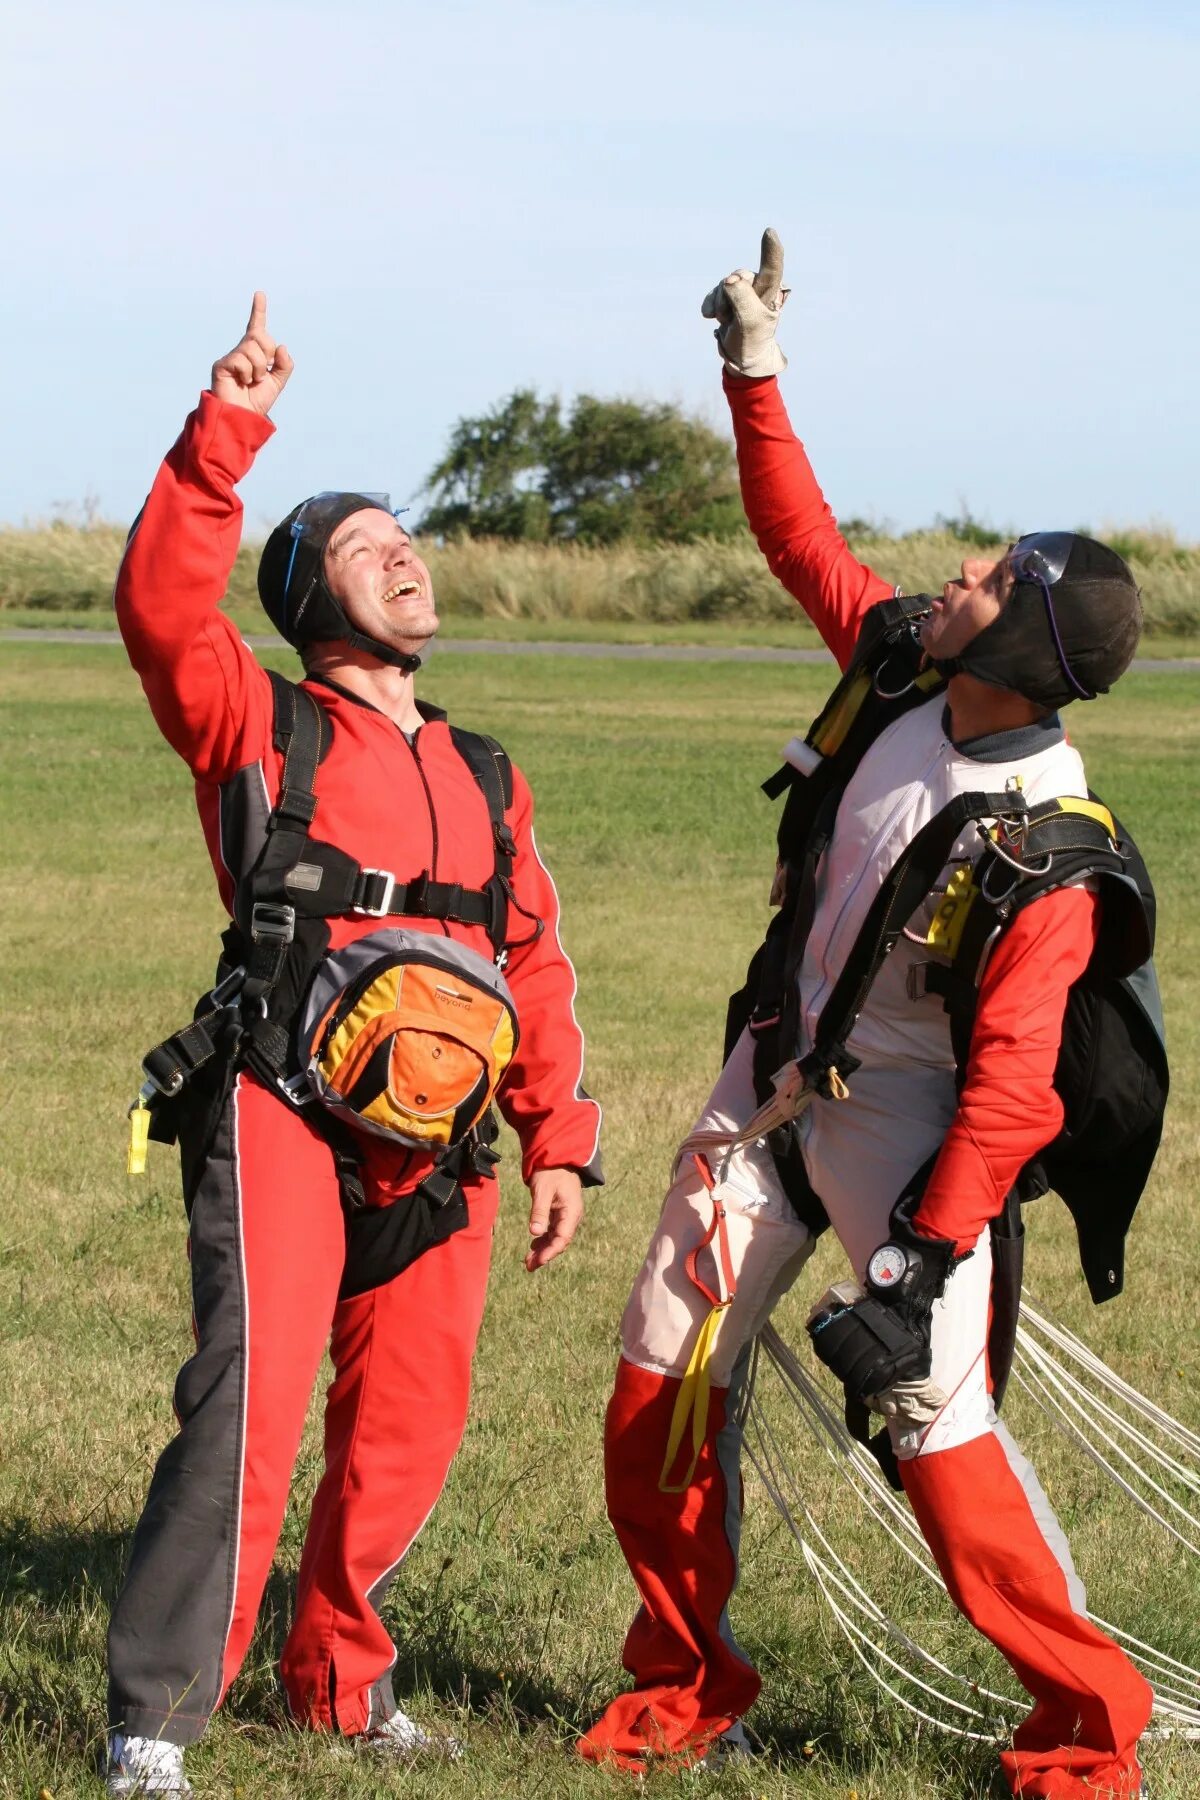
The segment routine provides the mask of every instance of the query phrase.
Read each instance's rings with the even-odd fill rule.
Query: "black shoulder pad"
[[[485,734],[472,732],[451,725],[450,734],[456,749],[468,766],[484,794],[494,823],[500,823],[513,798],[513,780],[511,759],[497,740]]]
[[[862,620],[849,668],[851,670],[870,665],[879,648],[901,628],[930,612],[932,601],[931,596],[923,594],[912,596],[895,596],[877,603],[867,610]]]

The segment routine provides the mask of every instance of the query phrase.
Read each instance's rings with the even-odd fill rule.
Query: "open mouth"
[[[382,597],[385,604],[419,595],[421,591],[421,584],[415,580],[406,580],[395,585],[385,592]]]

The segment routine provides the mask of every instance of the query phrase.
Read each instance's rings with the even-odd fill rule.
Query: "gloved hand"
[[[725,364],[733,373],[750,377],[762,377],[781,373],[788,361],[774,340],[779,313],[790,290],[783,287],[783,248],[776,231],[767,227],[762,236],[758,273],[742,268],[731,273],[708,294],[702,304],[702,316],[717,320],[715,336]]]
[[[874,1410],[920,1421],[921,1414],[934,1415],[945,1399],[928,1381],[931,1365],[931,1325],[933,1301],[940,1297],[959,1258],[953,1241],[919,1237],[910,1223],[915,1201],[905,1196],[891,1212],[889,1239],[868,1259],[865,1292],[845,1284],[834,1287],[818,1303],[807,1325],[817,1355],[842,1382],[850,1400],[872,1405]]]

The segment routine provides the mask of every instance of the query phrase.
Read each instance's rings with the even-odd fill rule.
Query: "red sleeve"
[[[821,491],[802,445],[792,429],[775,377],[749,380],[725,373],[724,384],[732,415],[744,508],[750,525],[774,575],[801,604],[843,670],[851,658],[865,612],[878,601],[891,597],[895,589],[852,554]]]
[[[514,768],[514,801],[510,819],[517,847],[511,886],[518,905],[510,910],[509,932],[519,940],[527,927],[526,913],[542,919],[545,926],[536,941],[511,951],[507,974],[517,1006],[521,1034],[518,1050],[500,1094],[501,1111],[521,1138],[523,1179],[544,1168],[574,1167],[589,1185],[602,1181],[599,1159],[600,1107],[583,1090],[584,1039],[575,1015],[576,977],[559,935],[559,904],[554,882],[539,855],[533,829],[533,800],[525,777]]]
[[[1022,1167],[1058,1135],[1064,1111],[1053,1085],[1068,991],[1089,962],[1097,937],[1099,900],[1085,888],[1057,889],[1030,905],[1001,936],[984,973],[964,1086],[958,1108],[913,1223],[919,1233],[956,1241],[960,1254],[972,1248],[983,1228],[997,1214]]]
[[[234,488],[274,429],[263,416],[222,402],[206,391],[165,460],[130,537],[117,577],[115,600],[117,622],[159,728],[198,778],[219,781],[259,756],[272,717],[269,680],[228,617],[219,610],[239,546],[243,508]]]

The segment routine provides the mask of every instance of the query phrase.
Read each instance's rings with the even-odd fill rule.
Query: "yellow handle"
[[[130,1110],[130,1139],[127,1161],[127,1173],[132,1176],[145,1173],[149,1137],[150,1111],[141,1094]]]
[[[661,1492],[671,1494],[683,1493],[690,1487],[704,1442],[707,1426],[711,1385],[711,1366],[718,1330],[730,1302],[726,1301],[711,1310],[702,1325],[678,1394],[672,1418],[665,1457],[658,1485]],[[679,1484],[671,1483],[668,1478],[685,1433],[689,1417],[692,1423],[692,1456],[686,1472]]]

